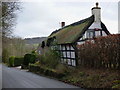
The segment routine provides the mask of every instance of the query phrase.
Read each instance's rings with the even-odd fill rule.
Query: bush
[[[14,66],[19,66],[23,63],[23,59],[25,58],[21,57],[15,57],[14,60]]]
[[[39,59],[40,59],[40,63],[46,66],[47,67],[51,68],[55,68],[59,63],[60,60],[59,53],[55,52],[57,51],[50,50],[46,52],[45,53],[45,54],[40,56]]]
[[[43,67],[42,66],[38,66],[34,64],[30,64],[29,67],[29,71],[42,74],[49,76],[51,76],[57,78],[61,78],[65,76],[65,74],[63,73],[58,72],[52,69]]]
[[[36,57],[34,54],[31,54],[29,63],[35,63]]]
[[[29,66],[25,65],[22,64],[21,67],[21,69],[29,69]]]
[[[118,35],[111,35],[103,37],[96,38],[94,41],[96,43],[90,42],[92,41],[87,42],[84,44],[78,46],[79,52],[78,58],[81,58],[78,61],[79,66],[82,66],[96,68],[105,68],[120,69],[120,49],[119,51],[120,45],[120,34],[116,34]]]
[[[41,65],[39,61],[38,61],[33,64],[39,66]]]
[[[25,54],[24,58],[23,65],[28,65],[30,60],[31,54]]]
[[[36,57],[36,55],[32,54],[25,54],[23,64],[28,66],[29,63],[35,63]]]
[[[12,67],[14,66],[14,58],[16,57],[12,56],[10,57],[9,58],[9,66]]]
[[[11,67],[16,66],[20,66],[23,62],[23,57],[18,57],[12,56],[10,57],[9,58],[9,66]]]
[[[68,67],[62,64],[58,64],[56,67],[57,72],[67,74],[69,73],[69,71]]]
[[[114,85],[112,86],[112,88],[116,88],[120,89],[120,80],[117,80],[113,81]]]
[[[2,62],[4,63],[8,63],[9,65],[9,53],[8,49],[4,48],[3,47],[2,56]]]

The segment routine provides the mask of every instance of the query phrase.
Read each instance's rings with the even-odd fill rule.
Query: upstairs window
[[[87,39],[96,37],[103,36],[101,35],[105,36],[105,32],[101,31],[103,30],[97,29],[89,29],[89,31],[88,29],[80,39],[81,40],[79,41],[84,40],[87,38]]]
[[[94,30],[88,30],[86,34],[87,39],[88,38],[92,38],[95,37],[95,33]]]
[[[95,31],[95,37],[101,36],[101,31],[99,30],[100,31]]]

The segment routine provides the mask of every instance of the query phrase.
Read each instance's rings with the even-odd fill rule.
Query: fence
[[[78,58],[79,58],[78,62],[79,66],[83,66],[93,68],[105,68],[120,69],[120,34],[115,34],[117,35],[111,35],[103,37],[96,38],[94,41],[94,43],[89,41],[84,44],[76,46],[78,47]]]

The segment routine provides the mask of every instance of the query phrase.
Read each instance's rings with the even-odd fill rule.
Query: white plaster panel
[[[64,63],[68,62],[67,61],[67,59],[64,59]]]
[[[78,45],[84,44],[86,42],[84,41],[80,41],[82,42],[77,42]]]
[[[62,46],[62,50],[65,50],[65,46]]]
[[[107,35],[103,30],[102,32],[102,36],[107,36]]]
[[[70,51],[67,51],[67,57],[71,58],[70,57]]]
[[[69,58],[68,61],[68,65],[71,65],[71,62]]]
[[[66,52],[63,52],[63,57],[66,57]]]
[[[59,50],[61,50],[61,45],[59,45]]]
[[[89,29],[93,29],[97,28],[98,29],[102,29],[101,26],[101,22],[93,22],[91,26],[90,25]]]
[[[74,49],[71,45],[71,50],[75,50]]]
[[[70,49],[68,45],[66,46],[67,50],[71,50]]]
[[[71,52],[71,58],[75,58],[75,52]]]
[[[64,62],[62,57],[61,59],[61,63],[63,63]]]
[[[95,37],[101,36],[100,31],[95,31]]]
[[[72,66],[76,66],[76,61],[74,60],[72,60]]]

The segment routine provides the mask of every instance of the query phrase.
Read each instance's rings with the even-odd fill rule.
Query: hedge
[[[20,66],[23,62],[23,57],[18,57],[12,56],[10,57],[9,58],[9,66],[11,67],[16,66]]]
[[[10,57],[9,58],[9,66],[12,67],[14,66],[14,58],[16,57],[12,56]]]
[[[32,54],[25,54],[24,58],[23,65],[29,65],[29,63],[35,63],[36,57],[36,55]]]
[[[21,57],[15,57],[14,60],[14,66],[19,66],[23,63],[23,59],[25,58]]]
[[[61,78],[65,76],[65,74],[64,73],[60,73],[48,68],[43,67],[32,64],[30,64],[29,67],[29,71],[42,74],[49,76],[51,76],[57,78]]]
[[[120,69],[120,34],[115,34],[117,35],[112,35],[101,37],[94,39],[94,42],[89,41],[84,44],[78,46],[79,55],[78,56],[79,60],[78,61],[79,66],[82,66],[96,68],[107,68],[116,69]]]

